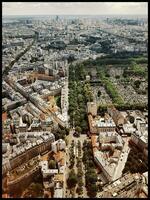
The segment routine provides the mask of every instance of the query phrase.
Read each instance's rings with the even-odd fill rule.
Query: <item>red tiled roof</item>
[[[2,194],[2,198],[9,198],[9,196],[6,192],[5,194]]]
[[[65,152],[60,151],[58,152],[55,154],[54,153],[54,157],[57,162],[60,162],[61,165],[64,165],[64,160]]]
[[[7,113],[5,112],[6,113],[2,113],[2,121],[5,121],[7,118]]]

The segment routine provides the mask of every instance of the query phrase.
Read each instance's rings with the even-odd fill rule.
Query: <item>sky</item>
[[[146,2],[56,2],[51,3],[49,2],[3,2],[2,5],[2,14],[3,16],[8,15],[148,15],[148,3]]]

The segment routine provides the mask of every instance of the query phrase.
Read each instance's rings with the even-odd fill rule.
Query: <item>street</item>
[[[73,132],[75,132],[71,130],[68,136],[67,137],[68,144],[66,150],[66,167],[65,174],[64,189],[64,193],[66,198],[67,198],[71,197],[70,190],[67,189],[67,182],[69,171],[70,171],[69,166],[70,165],[69,158],[69,149],[71,145],[72,140],[74,141],[75,147],[75,151],[74,149],[75,155],[75,160],[74,169],[77,174],[77,165],[76,167],[77,161],[78,152],[77,145],[79,140],[81,143],[81,159],[83,155],[83,151],[82,148],[84,140],[88,140],[87,135],[83,134],[81,134],[79,138],[73,136]],[[83,193],[80,197],[88,198],[86,189],[85,184],[85,178],[84,163],[81,164],[83,164],[82,168],[83,166],[83,184],[84,182],[83,189]],[[76,192],[76,187],[74,190],[75,194],[74,197],[77,198],[79,197],[77,193]]]

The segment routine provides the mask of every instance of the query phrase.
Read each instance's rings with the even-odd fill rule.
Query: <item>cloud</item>
[[[144,2],[67,2],[62,2],[64,3],[58,2],[57,3],[51,2],[52,3],[44,2],[3,2],[2,5],[3,15],[44,15],[44,14],[48,15],[52,14],[53,15],[64,15],[62,14],[68,15],[66,14],[75,15],[114,15],[116,14],[121,15],[119,14],[126,15],[147,15],[148,13],[148,3]]]

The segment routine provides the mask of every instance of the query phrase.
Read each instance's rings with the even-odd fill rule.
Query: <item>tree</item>
[[[101,106],[99,106],[98,111],[98,112],[101,116],[105,116],[104,115],[107,110],[107,107]]]
[[[107,77],[111,77],[110,76],[107,72],[105,76]]]
[[[82,194],[83,190],[83,188],[78,186],[76,191],[78,194]]]
[[[135,80],[134,83],[135,87],[138,88],[139,88],[141,81],[139,80]]]
[[[68,144],[68,140],[66,136],[65,139],[66,147]]]
[[[49,164],[49,168],[52,169],[56,169],[56,161],[54,160],[50,160],[48,164]]]
[[[102,96],[101,95],[101,91],[99,90],[97,94],[98,97]]]
[[[68,63],[70,63],[74,61],[75,59],[74,55],[70,55],[68,58]]]
[[[118,79],[121,77],[118,75],[116,75],[115,78]]]
[[[56,100],[56,102],[57,106],[61,108],[61,96],[58,96]]]
[[[80,126],[81,124],[81,128],[84,130],[87,130],[88,128],[88,124],[86,120],[82,120]]]
[[[81,168],[79,172],[78,170],[78,176],[79,178],[83,176],[83,172]]]
[[[87,142],[88,141],[84,140],[83,145],[83,147],[86,147],[87,146]]]
[[[37,183],[33,183],[29,186],[28,190],[29,194],[31,194],[32,197],[38,197],[43,195],[43,188],[42,184]]]
[[[86,172],[86,181],[87,185],[92,184],[90,183],[95,183],[97,180],[97,176],[95,172],[93,173],[92,171],[92,174],[89,170],[87,174]]]
[[[78,96],[78,102],[83,102],[83,96],[84,95],[80,94]]]
[[[78,183],[79,187],[82,187],[84,185],[82,179],[81,180],[80,178]]]
[[[135,119],[134,116],[129,116],[129,119],[130,123],[134,123]]]
[[[94,168],[94,162],[91,160],[90,159],[88,163],[89,167]]]
[[[95,197],[97,193],[98,189],[97,185],[95,184],[91,184],[88,190],[88,196],[91,197]]]
[[[90,191],[94,193],[97,192],[98,189],[96,184],[92,184],[90,187]]]
[[[62,129],[60,133],[65,136],[66,134],[66,130],[64,129]]]
[[[69,173],[69,175],[67,180],[67,184],[69,188],[71,188],[75,187],[78,181],[77,174],[76,176],[75,172],[73,168]]]
[[[127,73],[124,69],[123,76],[125,79],[127,77]]]

